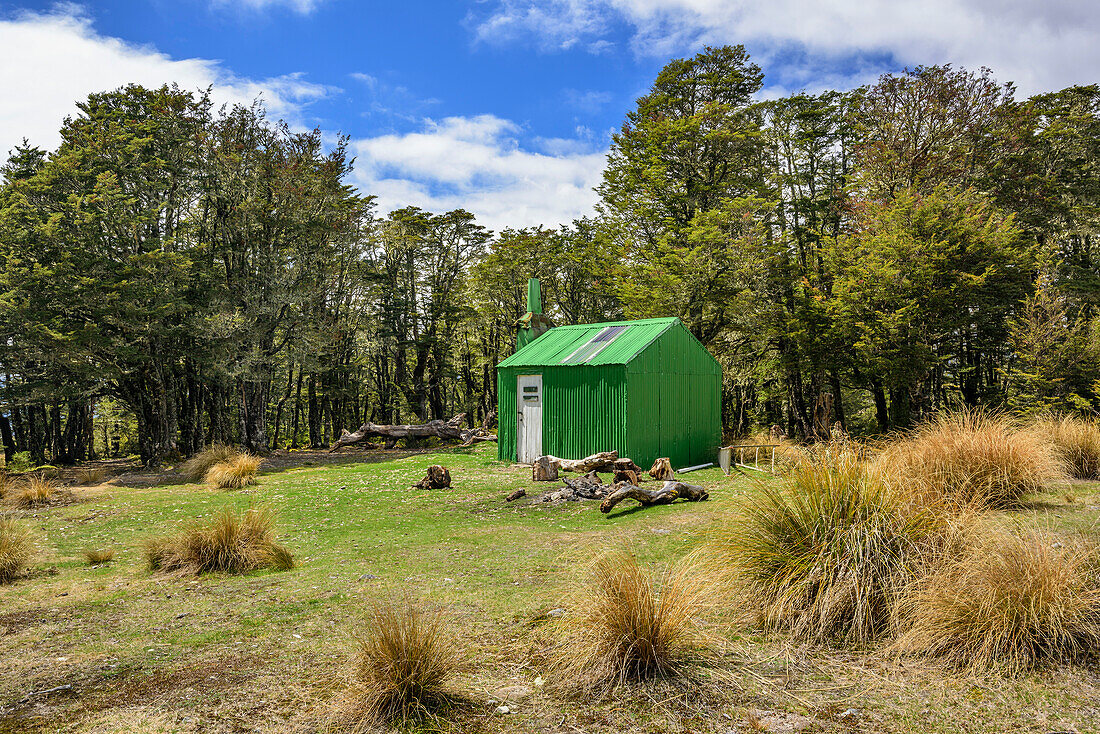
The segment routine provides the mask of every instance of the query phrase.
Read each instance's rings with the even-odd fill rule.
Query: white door
[[[542,453],[542,375],[519,375],[517,383],[517,445],[518,461],[522,463],[533,463]]]

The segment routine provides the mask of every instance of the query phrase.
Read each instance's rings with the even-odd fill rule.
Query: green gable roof
[[[563,326],[556,327],[546,332],[517,352],[500,363],[499,367],[540,367],[549,366],[625,364],[652,343],[664,332],[680,321],[676,318],[659,318],[631,321],[623,321]]]

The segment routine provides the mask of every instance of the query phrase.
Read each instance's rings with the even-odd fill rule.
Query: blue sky
[[[611,132],[668,59],[693,53],[706,43],[744,43],[766,73],[765,97],[802,89],[847,88],[908,65],[949,62],[992,67],[999,78],[1016,80],[1025,94],[1100,79],[1100,5],[1090,0],[920,0],[773,0],[767,3],[738,0],[331,0],[106,0],[81,4],[0,2],[0,135],[4,151],[25,136],[44,147],[56,144],[56,129],[79,96],[132,81],[151,84],[173,80],[193,89],[213,83],[218,100],[238,103],[261,93],[273,114],[299,126],[349,134],[358,159],[355,181],[366,192],[379,195],[382,210],[410,203],[436,210],[465,206],[491,227],[556,224],[590,212]]]

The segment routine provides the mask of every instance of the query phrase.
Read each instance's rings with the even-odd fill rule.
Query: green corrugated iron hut
[[[668,457],[676,468],[714,461],[721,438],[720,399],[722,372],[716,360],[676,317],[554,327],[542,333],[498,365],[498,450],[500,460],[529,462],[544,454],[573,459],[611,449],[647,468],[657,457]]]

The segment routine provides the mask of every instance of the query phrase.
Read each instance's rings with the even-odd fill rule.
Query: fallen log
[[[426,476],[413,487],[420,489],[438,489],[449,488],[451,485],[451,476],[448,469],[440,465],[433,465],[428,467]]]
[[[344,431],[329,451],[334,452],[341,447],[357,443],[372,435],[385,438],[385,448],[393,448],[399,439],[416,439],[432,437],[462,441],[465,446],[478,441],[496,441],[497,437],[483,428],[469,429],[462,428],[466,418],[466,413],[460,413],[447,421],[435,420],[422,424],[409,424],[391,425],[377,424],[369,422],[365,423],[355,432]]]
[[[557,481],[559,475],[560,461],[552,456],[546,455],[538,458],[532,465],[532,481]]]
[[[463,439],[462,446],[469,446],[476,442],[487,441],[496,442],[498,439],[497,435],[493,434],[482,428],[475,428],[475,429],[463,431]]]
[[[657,458],[648,473],[652,478],[663,481],[674,479],[674,473],[669,458],[668,457]]]
[[[708,499],[709,495],[705,488],[676,481],[666,481],[660,489],[650,490],[628,484],[618,484],[600,505],[600,511],[605,514],[611,511],[617,504],[626,499],[635,499],[644,507],[662,504],[669,504],[680,498],[690,501],[700,501]]]
[[[505,498],[507,502],[511,502],[526,496],[526,491],[523,487],[512,492]]]
[[[587,473],[593,471],[612,471],[614,467],[614,462],[619,459],[617,451],[597,453],[578,460],[572,460],[546,455],[546,458],[557,461],[562,471],[581,473]]]

